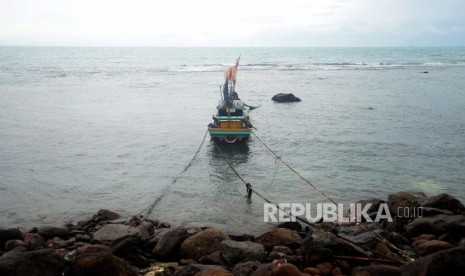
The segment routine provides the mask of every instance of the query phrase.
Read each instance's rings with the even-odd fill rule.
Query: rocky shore
[[[82,276],[99,275],[135,276],[178,275],[216,276],[227,275],[364,275],[461,275],[465,269],[465,207],[460,201],[448,194],[429,196],[416,192],[399,192],[390,195],[385,200],[375,198],[359,201],[363,204],[372,204],[368,212],[371,216],[380,204],[386,203],[393,214],[401,208],[421,208],[423,214],[409,217],[393,217],[393,222],[367,222],[363,224],[317,223],[313,227],[295,222],[284,223],[255,236],[248,235],[234,236],[214,228],[173,226],[166,222],[145,219],[141,217],[123,218],[118,214],[109,210],[100,210],[88,220],[62,226],[47,225],[28,229],[20,228],[0,229],[0,275],[39,275],[43,276],[66,275]]]

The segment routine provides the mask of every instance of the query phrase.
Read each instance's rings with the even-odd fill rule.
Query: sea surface
[[[422,191],[429,195],[446,192],[465,202],[465,48],[132,48],[0,47],[0,227],[67,223],[90,217],[100,208],[112,209],[128,217],[142,212],[159,197],[149,217],[178,224],[196,224],[217,226],[232,232],[256,232],[263,229],[263,201],[255,196],[247,200],[245,187],[224,160],[229,160],[245,180],[273,202],[323,203],[327,201],[272,157],[256,138],[239,147],[225,147],[219,152],[208,138],[189,169],[182,173],[199,146],[219,99],[224,70],[241,55],[237,84],[239,95],[248,105],[260,106],[249,114],[257,135],[284,160],[336,202],[348,203],[371,197],[386,198],[388,194],[401,190]],[[301,103],[276,104],[270,98],[279,91],[293,93],[302,99]]]

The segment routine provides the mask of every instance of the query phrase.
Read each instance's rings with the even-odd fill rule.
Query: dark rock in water
[[[122,218],[120,217],[122,216],[117,213],[106,209],[102,209],[98,210],[97,214],[106,218],[106,220],[114,220]]]
[[[302,232],[302,225],[300,223],[296,222],[284,222],[277,226],[279,228],[284,228],[296,231],[298,232]]]
[[[295,94],[289,93],[278,93],[272,97],[272,100],[279,103],[292,102],[299,102],[302,100],[294,95]]]
[[[454,249],[443,250],[433,254],[418,259],[413,262],[403,266],[402,269],[402,276],[418,276],[441,275],[462,275],[465,270],[465,248],[452,248]]]
[[[419,72],[422,73],[430,73],[427,71],[421,71],[423,72]]]
[[[438,236],[446,232],[455,238],[465,237],[465,215],[454,215],[450,216],[446,215],[437,215],[430,217],[425,217],[417,218],[407,225],[406,229],[406,233],[412,237],[417,236],[421,234],[433,234]]]
[[[230,266],[240,262],[253,261],[262,261],[266,257],[265,253],[265,249],[263,245],[258,243],[250,242],[249,241],[241,242],[229,240],[221,241],[220,247],[221,245],[221,255],[227,264]]]
[[[403,275],[403,274],[400,268],[398,267],[386,265],[369,265],[371,266],[358,267],[354,269],[351,275],[352,276],[399,276]]]
[[[181,227],[182,228],[177,228],[169,230],[164,233],[160,234],[160,237],[153,250],[152,253],[162,256],[166,256],[170,255],[177,254],[181,245],[184,240],[191,236],[186,229]]]
[[[137,275],[130,267],[128,263],[124,260],[113,256],[109,247],[101,245],[88,245],[79,249],[72,263],[73,276],[86,276],[90,275],[111,276],[115,275],[122,276],[135,276]]]
[[[12,228],[8,229],[0,229],[0,250],[5,250],[5,243],[9,240],[21,240],[23,239],[23,235],[21,231],[19,229],[15,228]]]
[[[220,249],[220,243],[225,240],[227,240],[230,238],[226,234],[219,230],[214,228],[208,228],[204,230],[195,234],[183,241],[181,245],[180,252],[182,256],[193,259],[198,260],[203,256],[210,254]]]
[[[301,243],[302,239],[298,233],[289,229],[283,228],[274,228],[267,231],[255,238],[256,242],[262,244],[266,249],[270,249],[276,246],[285,246],[291,243]]]
[[[65,267],[65,262],[64,258],[54,251],[50,249],[44,249],[32,251],[16,251],[16,249],[0,257],[0,275],[5,276],[29,276],[33,275],[50,276],[61,276]]]
[[[455,246],[445,241],[433,240],[429,240],[431,241],[426,241],[418,245],[415,249],[415,250],[419,255],[424,256],[434,253],[441,250],[449,249],[454,247]]]
[[[257,270],[257,269],[260,265],[260,262],[253,261],[249,261],[247,262],[239,263],[234,266],[231,271],[234,276],[251,275],[251,273],[252,273]]]
[[[438,195],[432,196],[426,198],[421,202],[421,206],[424,207],[428,207],[433,208],[450,211],[454,214],[460,214],[465,211],[465,207],[459,200],[452,196],[448,194],[444,193]]]
[[[69,236],[69,229],[65,227],[61,226],[52,226],[46,225],[38,228],[38,233],[45,238],[51,238],[55,237],[66,238]]]

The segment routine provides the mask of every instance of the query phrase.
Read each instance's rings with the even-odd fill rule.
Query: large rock
[[[135,276],[137,275],[130,267],[126,261],[112,255],[110,248],[102,245],[88,245],[79,249],[72,263],[73,276],[86,276],[90,275],[109,276]]]
[[[400,268],[398,267],[386,265],[372,265],[368,266],[358,267],[353,270],[351,276],[401,276],[402,272]]]
[[[147,239],[149,237],[141,237],[140,230],[136,227],[126,225],[118,224],[107,224],[102,227],[94,233],[93,238],[94,240],[99,242],[105,245],[112,245],[115,241],[124,239],[125,238],[133,236],[137,236],[141,238]]]
[[[233,266],[232,271],[231,271],[234,276],[238,276],[249,275],[255,271],[260,266],[260,262],[253,261],[249,261],[247,262],[239,263]]]
[[[207,255],[215,251],[220,250],[220,243],[225,240],[228,240],[229,238],[226,234],[217,229],[213,228],[209,228],[195,234],[183,241],[181,245],[180,250],[181,255],[187,258],[198,260],[203,256]]]
[[[288,263],[284,263],[286,264],[283,264],[274,268],[271,275],[274,276],[303,276],[307,274],[302,273],[297,267],[292,264]]]
[[[415,249],[415,250],[419,255],[424,256],[434,253],[441,250],[449,249],[454,247],[455,246],[445,241],[433,240],[429,240],[431,241],[426,241],[418,245]]]
[[[284,228],[273,228],[258,236],[255,241],[263,245],[266,249],[270,249],[276,246],[285,246],[292,243],[301,243],[302,239],[297,232]]]
[[[204,270],[211,271],[211,269],[219,269],[222,267],[220,266],[213,265],[195,264],[189,264],[191,265],[187,265],[183,266],[172,275],[175,276],[186,276],[199,275],[196,273],[199,273]]]
[[[21,240],[23,239],[23,235],[19,229],[15,228],[10,228],[8,229],[0,229],[0,250],[5,250],[5,243],[9,240]]]
[[[452,248],[454,249],[443,250],[433,254],[418,259],[413,262],[406,265],[402,267],[402,276],[415,276],[450,275],[463,275],[465,268],[465,248]]]
[[[31,251],[16,251],[16,249],[0,257],[0,275],[5,276],[29,276],[33,275],[48,276],[61,276],[65,267],[65,260],[57,253],[50,249],[46,249]]]
[[[180,227],[180,228],[171,229],[159,235],[161,235],[152,252],[153,253],[162,256],[166,256],[175,254],[179,252],[179,249],[183,241],[189,237],[190,235],[185,228]]]
[[[452,196],[448,194],[444,193],[438,195],[432,196],[426,198],[421,202],[421,206],[424,207],[429,207],[437,209],[446,210],[451,212],[454,214],[460,214],[465,211],[465,207],[459,200]]]
[[[220,247],[221,245],[221,255],[226,263],[230,266],[240,262],[253,261],[262,261],[266,256],[265,249],[263,245],[261,244],[248,241],[241,242],[230,240],[226,240],[221,242]]]
[[[59,226],[43,225],[45,226],[40,226],[38,229],[38,233],[45,238],[51,238],[55,237],[66,238],[69,236],[69,229],[63,226]]]
[[[388,202],[387,200],[389,210],[392,216],[396,215],[399,211],[403,213],[403,209],[407,208],[411,209],[408,214],[414,214],[412,208],[418,207],[422,201],[426,198],[425,194],[421,192],[406,192],[402,191],[394,194],[388,195]]]
[[[302,100],[294,95],[295,94],[289,93],[278,93],[272,97],[272,100],[279,103],[292,102],[299,102]]]
[[[122,218],[120,217],[122,216],[113,211],[105,209],[99,209],[97,213],[98,216],[102,216],[106,219],[104,220],[114,220]]]
[[[30,250],[34,250],[44,248],[46,247],[45,241],[43,237],[40,234],[36,233],[26,233],[23,241],[25,242],[27,246]]]
[[[438,215],[430,217],[425,217],[417,218],[407,225],[406,230],[407,234],[412,237],[417,236],[421,234],[433,234],[439,236],[442,234],[447,233],[455,238],[465,237],[465,215],[455,215],[451,216],[447,215]]]

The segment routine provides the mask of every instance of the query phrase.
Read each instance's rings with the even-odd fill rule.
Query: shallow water
[[[257,134],[286,161],[337,202],[349,202],[374,196],[385,198],[389,193],[400,190],[419,190],[429,194],[447,192],[465,201],[465,162],[465,48],[48,48],[0,47],[0,226],[71,222],[91,215],[99,208],[115,209],[128,217],[141,211],[164,193],[150,217],[176,222],[219,225],[233,231],[257,231],[263,228],[263,202],[255,197],[247,204],[244,187],[225,162],[225,158],[231,161],[246,180],[272,200],[282,202],[326,202],[318,194],[273,159],[256,138],[241,148],[227,148],[220,152],[208,140],[187,173],[179,175],[197,149],[216,106],[224,69],[241,53],[237,87],[241,98],[250,105],[261,105],[250,113]],[[269,99],[278,92],[292,92],[302,99],[301,103],[275,104]]]

